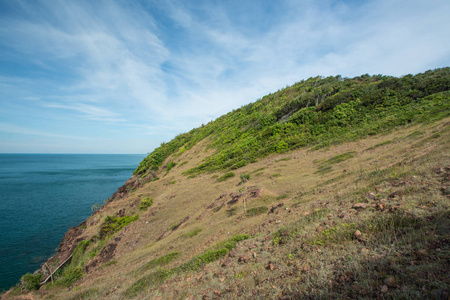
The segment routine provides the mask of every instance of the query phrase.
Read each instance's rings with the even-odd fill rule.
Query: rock
[[[359,287],[355,284],[354,283],[351,287],[353,291],[358,292],[360,291],[360,287]]]
[[[366,192],[366,198],[369,200],[374,200],[376,199],[376,195],[373,193],[368,192],[367,194]]]
[[[244,255],[242,256],[240,256],[238,260],[239,263],[247,263],[249,259],[248,256]]]
[[[419,249],[421,250],[417,250],[416,253],[422,256],[426,256],[428,253],[426,249]]]
[[[306,265],[300,270],[303,272],[307,272],[311,270],[311,269],[310,265]]]
[[[401,198],[403,195],[403,191],[399,190],[395,191],[389,194],[389,198],[393,198],[397,197]]]
[[[222,267],[230,267],[232,264],[232,260],[230,258],[226,258],[222,264]]]
[[[439,300],[446,300],[450,299],[450,293],[449,289],[433,289],[431,292],[432,296],[433,294],[434,299]]]
[[[265,268],[271,271],[272,271],[276,268],[274,266],[270,261],[267,266]]]
[[[382,294],[383,293],[387,293],[389,289],[388,288],[386,285],[383,285],[381,289]]]
[[[389,286],[387,287],[391,287],[393,288],[397,287],[397,284],[394,276],[391,276],[387,277],[384,281],[385,285]]]
[[[365,203],[356,203],[351,207],[354,209],[358,210],[362,210],[367,208],[367,204]]]

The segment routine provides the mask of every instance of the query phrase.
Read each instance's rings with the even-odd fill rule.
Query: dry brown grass
[[[176,267],[232,236],[243,233],[252,234],[253,238],[242,242],[224,258],[206,265],[200,271],[176,273],[159,285],[144,287],[137,298],[156,299],[242,298],[263,299],[271,298],[288,299],[305,297],[320,298],[368,298],[385,297],[424,298],[431,297],[432,290],[448,288],[449,231],[441,226],[449,225],[449,200],[440,193],[441,178],[432,171],[433,166],[450,166],[449,124],[447,119],[433,124],[403,128],[391,133],[314,151],[303,149],[280,155],[273,155],[234,171],[236,176],[220,183],[216,179],[224,173],[202,174],[190,179],[182,173],[198,164],[206,154],[206,140],[175,159],[177,165],[165,175],[162,169],[159,180],[147,183],[125,198],[107,204],[88,220],[84,238],[89,238],[97,234],[102,220],[124,208],[127,215],[139,214],[139,220],[122,229],[115,237],[120,237],[113,264],[105,265],[86,275],[69,289],[56,286],[47,286],[34,293],[35,297],[47,299],[89,298],[122,299],[127,289],[144,276],[154,272],[156,268],[142,269],[148,262],[172,252],[181,253],[161,268],[168,270]],[[264,206],[273,212],[251,216],[245,215],[245,210]],[[141,197],[151,197],[154,204],[146,211],[138,211]],[[388,287],[387,293],[381,291],[385,279],[394,275],[397,287]],[[354,156],[340,162],[330,162],[331,158],[350,152]],[[362,211],[352,210],[352,204],[366,202],[369,207]],[[240,186],[240,174],[251,174],[251,179]],[[328,172],[318,172],[320,165],[328,161]],[[352,235],[358,228],[362,233],[362,240],[356,240]],[[366,199],[367,191],[377,195],[376,201]],[[389,193],[402,190],[402,196],[389,198]],[[383,205],[384,212],[371,207],[379,202]],[[243,256],[248,258],[246,262],[237,261]],[[189,236],[195,229],[201,229],[195,235]],[[260,188],[256,197],[251,193]],[[227,267],[221,267],[228,258]],[[174,231],[172,226],[180,223]]]

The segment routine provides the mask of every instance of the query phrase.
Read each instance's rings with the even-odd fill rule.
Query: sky
[[[355,0],[351,1],[267,0],[152,1],[114,0],[56,0],[38,1],[0,0],[0,153],[147,153],[175,136],[207,123],[222,115],[296,82],[319,75],[323,76],[338,75],[352,77],[367,73],[399,76],[418,73],[450,65],[450,1],[446,0]]]

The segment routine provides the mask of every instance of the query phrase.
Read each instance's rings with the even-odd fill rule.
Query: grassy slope
[[[147,183],[123,199],[109,203],[89,219],[83,236],[86,240],[98,234],[104,218],[125,208],[127,216],[139,213],[139,218],[114,235],[111,241],[118,240],[114,259],[82,277],[69,288],[56,284],[49,284],[28,296],[52,299],[105,298],[120,299],[125,297],[173,299],[200,298],[294,298],[308,295],[314,298],[377,297],[431,298],[433,294],[448,287],[449,269],[449,200],[442,194],[441,187],[449,185],[449,170],[434,167],[450,166],[449,147],[449,117],[442,120],[398,127],[385,126],[385,133],[350,142],[322,147],[311,146],[274,155],[270,151],[258,157],[258,161],[235,170],[236,176],[223,181],[217,179],[225,173],[208,166],[210,173],[198,172],[206,157],[213,157],[233,146],[233,142],[221,148],[213,143],[223,137],[201,134],[190,142],[185,140],[159,163],[160,167],[172,161],[177,164],[169,170],[159,167],[159,180]],[[153,205],[145,211],[139,211],[139,204],[144,197],[153,198]],[[247,234],[253,237],[237,243],[222,243],[240,234]],[[352,209],[353,203],[366,202],[367,209]],[[258,212],[264,207],[273,213],[247,214],[243,210]],[[240,174],[250,174],[250,181],[240,184]],[[442,118],[449,110],[445,109],[429,115]],[[440,94],[444,100],[439,102],[448,105],[448,94]],[[376,199],[367,199],[366,192],[372,192]],[[354,236],[357,229],[363,234],[359,239]],[[344,140],[355,139],[343,133]],[[226,119],[235,113],[230,113],[218,121]]]

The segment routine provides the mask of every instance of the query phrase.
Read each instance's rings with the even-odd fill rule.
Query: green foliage
[[[174,224],[168,228],[170,229],[168,230],[174,231],[179,228],[179,226],[182,224],[180,223],[176,223]]]
[[[173,271],[160,268],[148,275],[143,277],[130,286],[125,292],[124,295],[126,298],[130,298],[135,297],[149,287],[161,284],[162,283],[173,274]]]
[[[61,276],[56,282],[57,285],[60,285],[68,287],[83,277],[84,273],[83,272],[83,268],[81,267],[74,267],[71,266],[64,268],[63,272]]]
[[[141,200],[141,202],[139,206],[139,210],[147,210],[147,208],[151,206],[153,203],[153,199],[150,197],[145,197],[145,198]]]
[[[167,164],[166,169],[166,171],[169,172],[172,168],[176,166],[176,163],[172,161],[171,161]]]
[[[344,78],[337,76],[309,78],[226,114],[207,124],[180,135],[168,143],[164,143],[143,160],[133,174],[137,175],[158,169],[169,156],[188,150],[201,140],[208,138],[210,148],[216,150],[198,165],[186,171],[185,175],[193,175],[208,171],[232,170],[237,169],[273,153],[283,153],[290,150],[305,147],[319,148],[346,141],[352,141],[370,135],[387,132],[396,127],[421,122],[426,123],[441,119],[450,115],[450,68],[446,67],[415,75],[410,75],[400,78],[378,75],[371,76],[365,75],[352,78]]]
[[[140,217],[137,215],[133,216],[125,216],[121,217],[113,216],[108,216],[106,217],[104,222],[101,226],[100,233],[99,235],[101,240],[105,237],[110,236],[119,231],[125,226],[137,220]]]
[[[250,174],[241,174],[240,177],[241,183],[244,183],[250,180],[251,178]]]
[[[349,151],[351,152],[346,152],[335,156],[331,158],[326,161],[327,164],[336,164],[342,162],[351,158],[354,157],[355,152],[353,151]]]
[[[390,140],[386,140],[388,141],[385,141],[381,143],[375,145],[364,150],[367,151],[372,150],[379,147],[389,144],[390,144],[394,141]]]
[[[40,273],[35,274],[27,273],[21,277],[21,285],[22,289],[26,291],[30,291],[39,289],[39,283],[41,282],[42,274]]]
[[[227,172],[229,173],[226,173],[217,179],[218,182],[221,182],[226,180],[230,178],[235,176],[235,173],[231,172]]]
[[[266,213],[268,211],[268,207],[264,206],[260,206],[262,207],[256,207],[248,209],[246,213],[246,216],[254,216]]]
[[[172,261],[177,257],[178,257],[180,253],[178,252],[170,252],[164,256],[157,258],[154,259],[146,263],[143,267],[143,269],[148,269],[153,268],[157,266],[162,266],[166,265]]]
[[[243,234],[239,234],[223,242],[219,243],[212,247],[213,249],[207,251],[200,255],[193,258],[189,261],[181,265],[179,268],[180,271],[192,271],[197,270],[205,264],[211,263],[211,262],[215,261],[221,257],[225,256],[230,250],[234,249],[238,242],[248,239],[251,235]]]
[[[202,228],[195,228],[195,229],[183,235],[183,236],[191,238],[199,234],[202,230]]]
[[[238,242],[240,242],[251,237],[246,234],[239,234],[229,239],[228,240],[218,244],[212,249],[205,252],[193,258],[187,262],[177,267],[170,269],[159,268],[155,271],[143,277],[134,283],[125,291],[124,296],[127,298],[136,297],[138,294],[143,292],[150,287],[162,284],[165,281],[174,274],[178,273],[198,270],[206,264],[213,262],[227,254],[230,250],[234,249]],[[173,260],[178,254],[172,254],[168,253],[167,258],[160,258],[162,263]],[[153,267],[159,264],[155,262],[156,263],[152,263]]]

